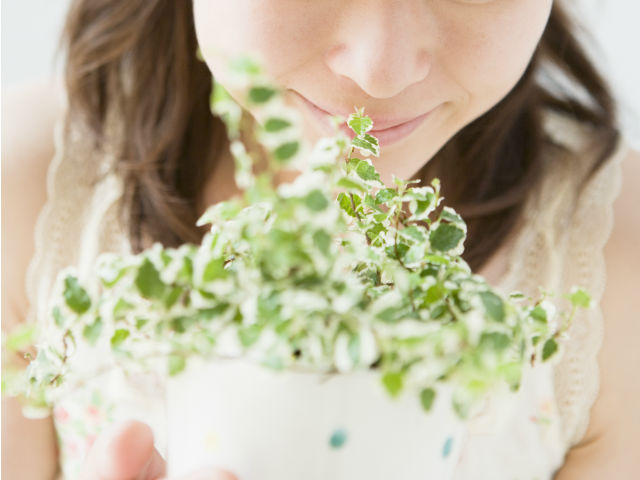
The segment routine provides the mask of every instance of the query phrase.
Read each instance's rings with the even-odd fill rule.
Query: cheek
[[[223,56],[250,53],[259,57],[268,74],[276,80],[321,54],[323,48],[322,39],[327,37],[331,14],[331,9],[316,0],[275,0],[267,2],[257,2],[253,0],[194,0],[194,15],[198,40],[204,56],[213,73],[224,83],[224,63]],[[299,14],[302,8],[305,12],[304,18]]]
[[[241,4],[247,2],[241,2],[234,8],[231,2],[220,0],[193,0],[194,20],[197,40],[204,57],[214,74],[222,73],[223,56],[231,56],[245,49],[245,44],[247,40],[247,32],[251,31],[244,17],[244,12]]]
[[[549,17],[552,0],[518,0],[511,2],[504,0],[497,0],[468,19],[452,18],[442,29],[444,46],[440,53],[440,60],[446,72],[461,89],[461,94],[472,107],[477,115],[483,113],[502,99],[516,84],[526,69],[538,44]],[[459,15],[469,15],[468,11]]]

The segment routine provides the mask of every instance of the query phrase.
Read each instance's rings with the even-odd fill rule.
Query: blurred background
[[[614,87],[620,100],[626,135],[636,149],[640,149],[640,63],[638,51],[640,44],[640,0],[566,0],[574,9],[594,39],[589,50],[600,63]],[[54,64],[54,53],[65,13],[70,0],[1,0],[1,33],[2,73],[1,78],[3,95],[16,85],[41,80],[61,70],[61,58]]]

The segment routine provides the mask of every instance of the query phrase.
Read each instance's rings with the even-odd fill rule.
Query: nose
[[[427,77],[431,68],[431,61],[428,45],[430,36],[424,21],[425,11],[416,11],[414,0],[401,0],[397,2],[379,1],[375,7],[370,1],[365,8],[357,9],[354,15],[349,15],[349,21],[340,22],[344,27],[340,29],[339,42],[327,51],[325,61],[329,68],[336,74],[350,79],[368,95],[378,98],[392,98],[410,86],[423,80]]]

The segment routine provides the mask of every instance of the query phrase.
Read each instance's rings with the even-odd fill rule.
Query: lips
[[[374,129],[369,132],[378,138],[382,145],[393,143],[405,137],[419,126],[429,115],[431,111],[418,116],[405,119],[384,119],[375,116],[369,115],[373,122]],[[326,127],[330,127],[329,116],[336,115],[318,106],[297,92],[293,91],[303,102],[309,109]],[[352,137],[355,135],[348,126],[342,124],[341,128],[344,133]],[[352,112],[336,114],[346,119]]]

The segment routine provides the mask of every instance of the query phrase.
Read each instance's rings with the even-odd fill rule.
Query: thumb
[[[149,426],[139,421],[130,420],[110,426],[99,435],[89,452],[82,467],[80,479],[85,480],[151,480],[165,474],[165,463],[160,454],[155,450],[153,440],[153,432]]]

